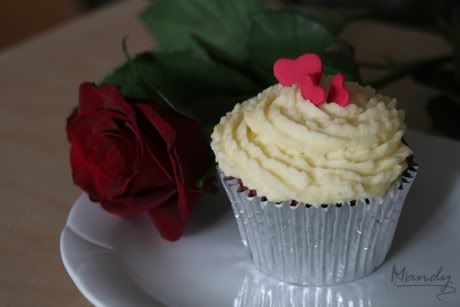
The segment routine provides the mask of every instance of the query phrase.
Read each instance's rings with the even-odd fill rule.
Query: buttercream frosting
[[[412,152],[402,141],[405,128],[403,111],[396,109],[396,100],[377,93],[370,87],[365,87],[353,82],[345,82],[351,96],[351,103],[344,108],[336,103],[324,103],[318,106],[303,98],[297,85],[286,87],[276,84],[266,89],[255,97],[235,106],[233,110],[225,115],[213,130],[211,146],[215,154],[218,165],[225,175],[240,178],[245,185],[272,201],[298,200],[316,206],[356,199],[381,196],[407,167],[406,159]],[[329,85],[330,77],[323,77],[322,84],[326,89]]]

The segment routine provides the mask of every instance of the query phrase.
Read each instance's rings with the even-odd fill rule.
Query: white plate
[[[124,219],[107,214],[83,194],[72,208],[61,238],[61,250],[62,258],[69,275],[86,298],[96,306],[190,306],[194,307],[257,306],[460,306],[460,291],[455,291],[460,282],[460,143],[412,132],[409,136],[409,141],[416,154],[420,169],[413,188],[405,205],[390,254],[384,264],[368,277],[353,283],[334,287],[296,287],[275,280],[255,271],[245,255],[229,205],[223,193],[204,199],[195,212],[189,229],[180,241],[172,243],[161,240],[147,218]],[[432,280],[415,280],[411,274],[425,275]],[[405,283],[400,280],[404,266],[407,279]],[[446,288],[441,287],[447,283],[450,274],[450,282]]]

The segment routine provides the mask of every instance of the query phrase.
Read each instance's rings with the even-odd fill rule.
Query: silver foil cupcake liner
[[[325,204],[319,207],[314,207],[301,202],[289,201],[276,203],[269,201],[264,197],[257,196],[255,192],[244,187],[238,179],[226,177],[220,170],[219,177],[231,202],[243,243],[253,263],[259,270],[280,280],[295,284],[320,286],[341,284],[359,279],[369,274],[382,264],[390,248],[403,204],[417,172],[417,165],[409,168],[382,197],[343,202],[339,204]]]

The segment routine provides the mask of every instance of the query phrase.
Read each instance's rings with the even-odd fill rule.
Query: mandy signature
[[[439,292],[436,296],[439,301],[442,301],[442,296],[455,293],[456,289],[453,285],[452,275],[443,273],[444,269],[442,265],[435,273],[429,274],[418,274],[408,271],[405,266],[398,268],[395,266],[393,266],[391,277],[391,282],[394,286],[399,287],[430,287],[439,288]]]

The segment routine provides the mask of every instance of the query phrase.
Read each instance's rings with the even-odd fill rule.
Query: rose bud
[[[67,135],[71,144],[70,155],[71,165],[74,182],[88,194],[91,200],[99,202],[104,209],[112,213],[123,216],[131,216],[147,213],[159,231],[162,237],[168,240],[176,240],[180,238],[193,208],[199,200],[201,192],[196,183],[204,176],[211,165],[209,146],[196,122],[154,102],[145,102],[127,101],[116,86],[104,86],[100,88],[90,83],[83,83],[80,87],[79,106],[69,117],[67,123]]]

